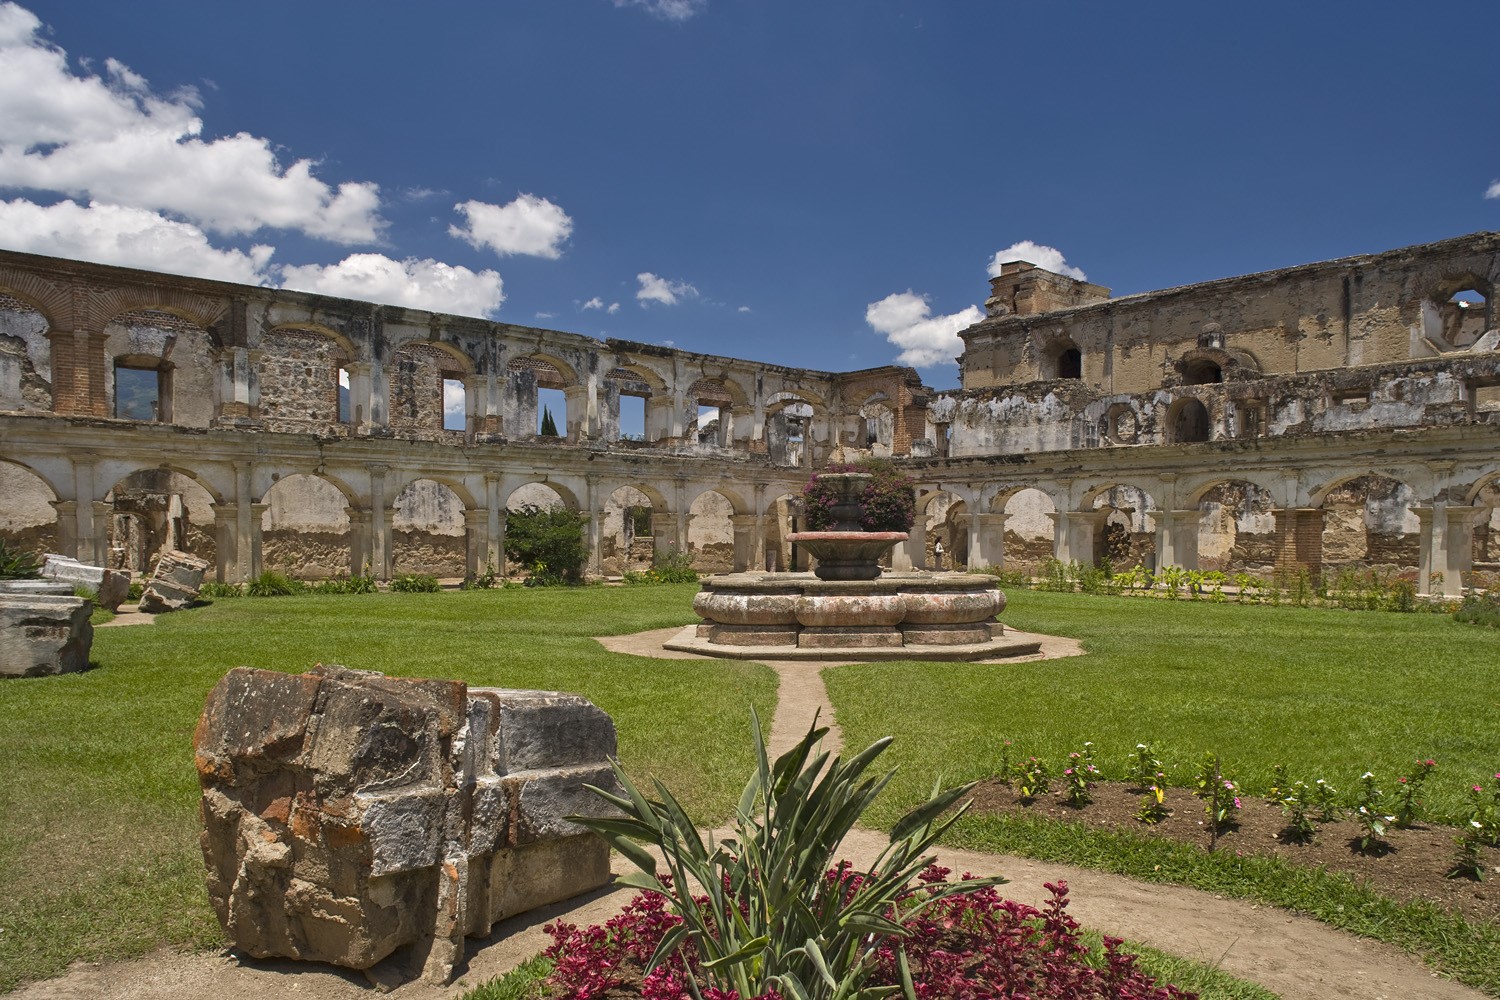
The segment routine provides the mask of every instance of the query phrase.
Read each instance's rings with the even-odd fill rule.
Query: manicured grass
[[[1014,739],[1013,756],[1037,755],[1061,772],[1067,754],[1092,740],[1105,778],[1125,778],[1127,756],[1137,742],[1149,742],[1174,784],[1189,784],[1204,750],[1218,751],[1229,774],[1251,795],[1267,790],[1273,764],[1287,763],[1294,778],[1325,778],[1345,792],[1369,769],[1388,787],[1419,756],[1439,761],[1426,793],[1436,819],[1459,818],[1466,786],[1500,771],[1500,636],[1438,615],[1255,607],[1017,591],[1003,618],[1019,629],[1082,638],[1087,656],[1016,665],[878,664],[834,668],[824,673],[847,746],[862,746],[887,733],[896,737],[888,757],[901,771],[867,819],[885,825],[928,793],[936,775],[951,784],[994,774],[1003,739]],[[1416,951],[1454,977],[1500,996],[1500,926],[1469,923],[1428,904],[1397,904],[1341,877],[1264,858],[1210,855],[1194,845],[1098,831],[1033,817],[966,817],[951,835],[952,843],[975,849],[1020,854],[1254,899],[1312,914],[1325,922]]]
[[[1043,756],[1060,773],[1067,754],[1092,740],[1105,778],[1124,778],[1126,758],[1138,742],[1149,742],[1174,784],[1188,785],[1205,750],[1220,753],[1227,774],[1253,795],[1269,787],[1273,764],[1287,763],[1294,778],[1324,778],[1342,791],[1351,791],[1359,775],[1371,769],[1386,789],[1418,758],[1435,757],[1439,766],[1427,786],[1428,803],[1438,818],[1460,819],[1465,787],[1500,772],[1500,633],[1459,624],[1444,615],[1257,607],[1014,591],[1003,620],[1019,629],[1082,638],[1088,656],[1010,665],[907,663],[852,665],[824,671],[847,745],[862,746],[885,734],[897,737],[890,754],[902,770],[871,818],[886,823],[928,791],[936,774],[954,782],[992,775],[1004,739],[1015,740],[1014,754]]]
[[[92,656],[100,668],[78,675],[0,682],[0,879],[0,992],[23,980],[57,975],[72,960],[130,956],[162,944],[207,945],[220,940],[206,897],[196,836],[198,784],[192,763],[191,736],[206,694],[227,669],[240,664],[297,672],[320,661],[400,675],[454,678],[477,684],[571,691],[585,695],[614,717],[620,736],[620,756],[633,776],[662,776],[699,820],[714,821],[726,815],[752,765],[745,731],[750,704],[770,718],[776,676],[764,666],[735,662],[651,660],[607,652],[589,637],[688,623],[693,585],[643,588],[590,588],[242,599],[160,617],[155,625],[97,629]]]

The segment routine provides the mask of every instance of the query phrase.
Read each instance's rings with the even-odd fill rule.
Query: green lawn
[[[564,690],[584,694],[612,715],[620,732],[620,755],[634,776],[659,775],[703,821],[725,816],[752,765],[746,730],[750,704],[769,719],[777,686],[773,671],[754,663],[653,660],[608,653],[589,637],[688,623],[693,585],[613,589],[499,590],[460,593],[223,600],[211,606],[161,617],[154,626],[97,629],[92,657],[100,667],[85,674],[0,682],[0,934],[0,992],[20,981],[55,975],[74,959],[129,956],[162,944],[204,945],[220,938],[207,902],[196,834],[198,785],[192,763],[191,736],[206,693],[226,670],[240,664],[297,672],[321,660],[400,675],[457,678],[476,684]]]
[[[1435,757],[1439,766],[1428,784],[1430,804],[1441,816],[1456,818],[1467,786],[1500,772],[1500,632],[1454,622],[1444,615],[1257,607],[1063,594],[1016,590],[1003,619],[1019,629],[1081,638],[1089,654],[1083,657],[1009,665],[890,663],[844,666],[824,672],[847,746],[863,746],[884,734],[897,737],[889,756],[902,770],[872,819],[884,823],[928,791],[936,774],[953,783],[994,774],[1003,739],[1015,740],[1014,752],[1046,758],[1058,774],[1068,753],[1092,740],[1105,777],[1124,778],[1126,757],[1139,741],[1151,744],[1175,784],[1189,784],[1205,750],[1220,753],[1226,772],[1252,794],[1267,789],[1273,764],[1284,763],[1309,783],[1321,776],[1344,792],[1368,769],[1387,787],[1418,758]]]

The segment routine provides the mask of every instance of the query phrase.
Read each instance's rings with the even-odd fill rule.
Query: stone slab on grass
[[[115,570],[83,563],[76,559],[55,553],[46,553],[41,575],[45,579],[87,586],[95,591],[95,604],[111,611],[116,611],[129,595],[131,576],[129,570]]]
[[[0,677],[31,677],[83,671],[88,667],[93,631],[90,621],[94,606],[88,599],[61,595],[0,593]]]

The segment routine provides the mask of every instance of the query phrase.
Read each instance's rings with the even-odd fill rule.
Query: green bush
[[[674,548],[657,553],[651,568],[643,572],[626,571],[623,578],[627,584],[648,584],[691,583],[698,581],[699,577],[691,564],[691,556]]]
[[[41,565],[31,553],[14,551],[0,538],[0,579],[13,580],[40,578],[41,572]]]
[[[321,581],[309,587],[310,592],[317,594],[341,595],[348,594],[371,594],[376,593],[378,589],[375,578],[371,575],[363,576],[335,577]]]
[[[244,596],[244,590],[240,584],[219,583],[211,581],[202,585],[199,592],[200,599],[238,598]]]
[[[439,592],[441,588],[436,578],[432,576],[423,574],[406,574],[393,578],[390,583],[390,590],[395,592],[408,593],[434,593]]]
[[[144,590],[145,582],[140,579],[135,579],[130,582],[127,596],[127,600],[131,602],[137,602],[142,598]]]
[[[1471,594],[1465,597],[1462,603],[1452,616],[1455,621],[1476,625],[1500,628],[1500,593],[1490,592],[1481,594]]]
[[[505,548],[507,557],[512,563],[529,571],[528,586],[575,585],[582,583],[583,568],[588,554],[583,530],[587,515],[561,507],[542,508],[535,505],[527,505],[519,510],[509,512],[506,523]]]
[[[263,572],[246,586],[246,592],[250,597],[261,597],[291,596],[305,592],[306,586],[302,582],[275,571],[268,570]]]

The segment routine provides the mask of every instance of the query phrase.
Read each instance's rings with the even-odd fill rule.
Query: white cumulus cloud
[[[742,313],[749,313],[752,311],[750,306],[742,305],[738,307],[737,312]]]
[[[921,368],[953,363],[964,348],[959,331],[980,321],[985,313],[975,305],[956,313],[933,316],[928,298],[910,291],[895,293],[867,306],[866,322],[890,342],[902,349],[895,363]]]
[[[683,299],[697,296],[697,289],[689,283],[665,279],[650,272],[643,272],[636,275],[640,286],[636,294],[636,299],[645,307],[647,303],[654,302],[669,306],[678,304]]]
[[[607,307],[606,312],[611,315],[618,313],[621,307],[620,302],[613,302]]]
[[[1030,262],[1043,269],[1074,278],[1081,281],[1087,279],[1084,271],[1068,264],[1063,253],[1055,248],[1039,244],[1029,240],[1023,240],[997,252],[989,264],[988,272],[991,277],[999,275],[1001,271],[1001,265],[1007,262],[1022,260]]]
[[[487,269],[476,273],[468,268],[428,259],[395,260],[380,254],[362,253],[348,256],[337,264],[289,266],[281,268],[283,286],[304,291],[468,316],[487,317],[494,313],[504,300],[502,278],[497,272]]]
[[[0,4],[0,185],[44,191],[180,216],[202,229],[223,233],[249,233],[265,227],[289,229],[343,244],[376,241],[384,225],[376,183],[346,182],[334,187],[314,176],[314,161],[302,158],[283,168],[269,140],[246,133],[204,140],[198,92],[188,89],[166,94],[154,92],[144,78],[113,58],[106,61],[106,76],[73,72],[64,51],[41,38],[41,22],[34,14],[12,2]]]
[[[501,256],[524,255],[555,259],[561,256],[563,244],[572,233],[573,221],[562,208],[548,200],[529,194],[522,194],[506,205],[496,205],[474,200],[458,203],[454,209],[465,216],[464,225],[450,225],[449,235],[462,239],[478,250],[488,248]]]
[[[652,15],[668,21],[685,21],[706,8],[709,0],[612,0],[616,8],[633,6],[640,7]]]
[[[100,204],[80,205],[67,200],[46,207],[23,199],[0,203],[0,233],[7,249],[249,284],[265,284],[272,246],[255,245],[248,251],[214,248],[201,228],[142,209]]]
[[[595,296],[582,303],[580,309],[584,311],[593,310],[604,310],[605,304],[600,297]]]
[[[1495,180],[1489,186],[1484,196],[1487,199],[1500,199],[1500,180]]]

